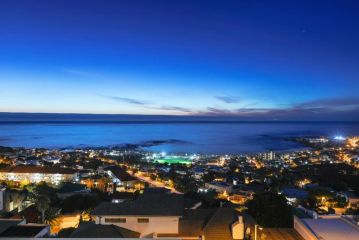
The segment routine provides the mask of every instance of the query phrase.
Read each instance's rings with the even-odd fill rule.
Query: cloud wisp
[[[359,121],[359,98],[337,98],[335,99],[321,99],[313,101],[309,101],[300,103],[284,108],[241,108],[229,110],[227,109],[208,107],[206,111],[195,113],[195,115],[216,116],[230,116],[241,117],[251,119],[262,119],[305,120],[331,120],[335,119],[340,120],[344,120]]]
[[[333,99],[323,99],[306,102],[299,104],[296,105],[297,108],[331,108],[342,107],[359,106],[359,98],[337,98]]]
[[[230,104],[237,103],[241,101],[242,100],[238,97],[234,96],[216,96],[215,98],[225,103]]]
[[[89,71],[76,69],[70,68],[66,68],[62,70],[64,71],[62,72],[64,72],[68,74],[74,75],[82,77],[98,77],[101,75],[99,74],[98,73]]]
[[[194,113],[191,109],[183,107],[167,105],[160,106],[156,106],[156,104],[152,103],[152,102],[140,99],[131,98],[115,96],[106,96],[100,95],[107,98],[113,100],[120,102],[134,105],[143,106],[149,109],[160,110],[165,111],[169,111],[180,112],[186,114],[192,114]]]
[[[158,105],[149,101],[139,99],[115,96],[102,96],[109,99],[128,104],[143,106],[144,108],[163,111],[169,114],[175,114],[193,116],[234,117],[246,120],[292,120],[297,121],[324,120],[322,121],[331,120],[359,121],[359,98],[344,98],[322,99],[297,103],[287,107],[275,107],[271,108],[255,107],[246,107],[229,109],[217,107],[208,107],[201,111],[185,107],[169,105]]]
[[[193,111],[191,109],[182,107],[174,106],[160,106],[162,107],[158,107],[154,109],[169,111],[173,111],[187,113],[193,113]]]
[[[138,99],[124,97],[112,96],[106,96],[107,98],[117,101],[130,104],[137,105],[146,105],[150,104],[150,102]]]

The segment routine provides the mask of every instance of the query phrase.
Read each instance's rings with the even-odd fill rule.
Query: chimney
[[[236,240],[243,240],[244,238],[244,227],[243,218],[242,216],[238,216],[238,220],[231,225],[232,234],[232,238]]]

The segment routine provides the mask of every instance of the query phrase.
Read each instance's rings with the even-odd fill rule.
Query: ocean
[[[51,122],[7,122],[0,122],[0,146],[20,147],[69,148],[110,146],[128,144],[143,144],[145,150],[172,153],[232,154],[261,152],[270,150],[277,151],[290,151],[300,149],[304,146],[287,138],[305,136],[324,136],[333,137],[337,135],[359,135],[359,123],[309,122],[155,122],[103,122]]]

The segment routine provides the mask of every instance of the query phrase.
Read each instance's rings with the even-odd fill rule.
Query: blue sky
[[[358,78],[359,74],[359,5],[357,1],[167,1],[66,1],[13,1],[2,0],[0,4],[0,112],[88,113],[127,114],[203,115],[238,116],[257,118],[265,117],[279,119],[352,119],[359,116]]]

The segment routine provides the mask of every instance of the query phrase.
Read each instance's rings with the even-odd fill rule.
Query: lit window
[[[139,223],[148,223],[149,221],[149,219],[147,218],[138,218],[137,221]]]
[[[126,218],[105,218],[105,222],[108,223],[126,223]]]

